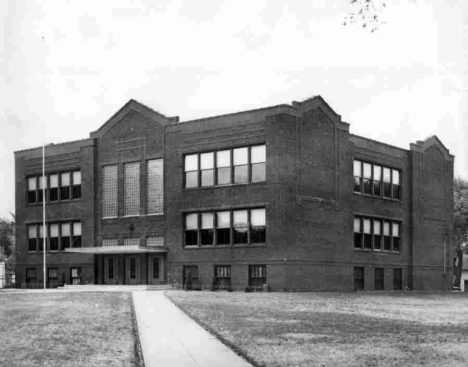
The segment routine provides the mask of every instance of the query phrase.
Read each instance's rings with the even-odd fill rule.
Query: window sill
[[[265,184],[266,180],[262,181],[249,182],[241,183],[237,183],[221,185],[205,186],[193,187],[187,188],[183,188],[183,191],[187,191],[187,192],[199,190],[215,189],[220,188],[240,187],[244,186],[253,185]]]
[[[203,245],[197,246],[199,245],[189,246],[185,246],[182,248],[188,250],[199,249],[216,249],[218,248],[222,249],[231,248],[243,248],[262,247],[266,247],[266,243],[257,243],[255,244],[244,244],[224,245]]]
[[[397,255],[401,254],[401,251],[382,250],[365,249],[359,248],[354,248],[355,251],[363,252],[368,253],[386,254],[393,254]]]
[[[82,198],[78,198],[74,199],[70,199],[53,201],[45,201],[46,205],[52,204],[53,205],[57,204],[61,204],[77,202],[82,200]],[[37,203],[39,202],[34,203],[30,203],[26,202],[26,205],[27,207],[32,206],[30,207],[37,206],[42,206],[43,204],[43,202]]]
[[[397,199],[380,196],[376,196],[369,194],[357,192],[353,191],[354,194],[358,196],[375,199],[378,200],[382,200],[399,203],[403,203],[401,199]]]

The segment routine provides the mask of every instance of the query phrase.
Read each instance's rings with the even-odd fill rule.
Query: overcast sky
[[[409,143],[436,134],[455,156],[455,175],[468,178],[468,155],[466,147],[468,140],[468,0],[418,0],[414,5],[407,0],[388,0],[388,7],[380,14],[388,22],[374,33],[357,26],[343,27],[342,20],[351,9],[348,0],[268,1],[264,0],[202,1],[163,0],[83,1],[1,0],[0,5],[0,30],[3,34],[0,51],[0,180],[0,217],[14,211],[14,151],[54,143],[86,138],[131,98],[135,99],[168,116],[181,116],[181,121],[302,100],[319,93],[350,126],[350,132],[408,149]]]

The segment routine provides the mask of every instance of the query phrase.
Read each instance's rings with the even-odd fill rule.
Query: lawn
[[[468,298],[466,294],[440,293],[267,293],[236,293],[171,291],[166,293],[168,297],[194,319],[259,366],[276,367],[311,366],[468,366]]]
[[[0,293],[0,365],[5,366],[136,366],[134,331],[132,317],[132,293],[65,293],[58,292],[4,293]]]

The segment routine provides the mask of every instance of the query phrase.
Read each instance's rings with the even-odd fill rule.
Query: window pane
[[[28,190],[36,190],[37,185],[36,187],[37,182],[36,181],[36,177],[32,177],[28,179]]]
[[[394,237],[398,237],[399,235],[399,224],[397,223],[392,223],[392,234]]]
[[[235,227],[233,230],[233,243],[236,244],[244,244],[248,243],[248,228],[246,227]]]
[[[62,223],[61,226],[61,233],[62,237],[66,236],[70,236],[70,223]]]
[[[209,170],[205,170],[201,171],[201,186],[204,187],[209,186],[213,186],[214,184],[214,170],[212,169],[207,169]]]
[[[73,185],[81,185],[81,171],[76,171],[74,172],[73,173]]]
[[[390,223],[388,222],[383,222],[384,235],[387,236],[391,235],[390,234]]]
[[[266,162],[266,146],[264,145],[260,145],[262,146],[252,146],[251,149],[251,163],[261,163]]]
[[[233,212],[234,218],[233,217],[234,225],[235,227],[240,226],[248,226],[248,214],[247,210],[237,210]]]
[[[372,173],[371,166],[372,168],[371,164],[367,163],[364,163],[363,166],[363,174],[364,178],[366,178],[370,179],[372,177],[371,174]]]
[[[389,168],[385,168],[384,166],[383,171],[383,181],[387,183],[391,183],[391,170]]]
[[[360,233],[361,231],[361,222],[360,218],[354,218],[354,232],[356,233]]]
[[[124,246],[140,246],[140,238],[136,237],[133,237],[129,238],[124,238]]]
[[[229,167],[231,164],[231,152],[230,150],[227,150],[223,151],[218,151],[217,154],[217,167]]]
[[[263,163],[252,164],[252,182],[254,182],[265,181],[266,177],[266,165],[267,164]]]
[[[201,228],[204,229],[210,229],[214,228],[214,214],[212,213],[202,213],[201,216]]]
[[[195,213],[191,214],[187,214],[186,217],[186,221],[185,228],[188,230],[198,229],[198,215]]]
[[[235,149],[233,151],[234,161],[234,165],[243,165],[248,164],[248,149],[246,146],[245,148],[241,148]]]
[[[164,245],[164,236],[155,236],[151,237],[147,237],[146,241],[146,245],[150,247],[163,247]]]
[[[198,169],[198,154],[193,154],[195,155],[186,155],[185,158],[185,171],[193,171]]]
[[[365,219],[363,220],[364,228],[364,233],[368,234],[371,233],[371,223],[370,219]]]
[[[73,225],[73,236],[81,236],[82,232],[81,222],[74,222]]]
[[[103,167],[103,172],[102,205],[103,217],[117,217],[117,196],[118,192],[117,189],[117,164],[112,166],[107,166]]]
[[[164,183],[163,160],[161,159],[147,161],[147,214],[152,214],[163,213],[164,205]]]
[[[57,224],[51,224],[50,227],[50,237],[58,237],[59,233],[59,225]]]
[[[200,168],[201,170],[208,169],[212,169],[214,166],[214,153],[212,152],[208,153],[204,153],[200,155]]]
[[[235,166],[234,169],[234,182],[237,183],[243,183],[248,181],[248,165],[243,165],[245,166]]]
[[[69,186],[70,184],[70,173],[68,172],[66,172],[61,174],[61,186]]]
[[[43,225],[41,225],[43,224],[39,225],[39,238],[43,238]]]
[[[225,167],[223,168],[218,168],[217,171],[217,183],[218,185],[229,184],[231,183],[231,168],[229,167]]]
[[[43,182],[45,183],[44,186],[46,189],[47,187],[47,175],[46,177],[40,176],[39,177],[39,188],[42,189],[43,187]]]
[[[124,165],[124,215],[140,215],[140,165],[139,161],[134,163],[128,163]]]
[[[397,170],[393,170],[393,175],[392,180],[393,184],[397,185],[401,184],[400,183],[399,171]]]
[[[374,220],[374,234],[379,235],[381,234],[381,224],[380,220]]]
[[[102,245],[103,247],[114,246],[118,246],[118,239],[114,238],[110,239],[102,239]]]
[[[251,225],[254,226],[265,226],[266,224],[266,210],[264,209],[252,209],[251,212]]]
[[[355,160],[354,162],[353,171],[354,171],[353,175],[356,176],[361,177],[361,161]]]
[[[58,186],[58,175],[56,174],[50,176],[50,187],[53,188],[57,188]]]
[[[36,238],[37,234],[37,226],[35,225],[29,225],[28,228],[28,238]]]
[[[230,226],[230,212],[228,211],[224,211],[226,212],[217,212],[217,228],[229,228]]]
[[[191,172],[186,172],[185,181],[186,179],[185,186],[186,188],[197,187],[198,185],[198,171],[193,171]]]
[[[381,166],[375,165],[374,164],[373,170],[374,168],[373,176],[374,180],[381,181]]]

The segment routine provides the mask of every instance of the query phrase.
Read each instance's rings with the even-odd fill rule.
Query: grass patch
[[[0,318],[1,364],[8,366],[136,366],[134,327],[132,316],[132,293],[94,293],[90,292],[76,293],[41,293],[0,293]]]
[[[468,298],[465,294],[426,293],[233,293],[172,291],[167,293],[168,297],[189,315],[258,366],[279,367],[308,366],[468,366]]]

